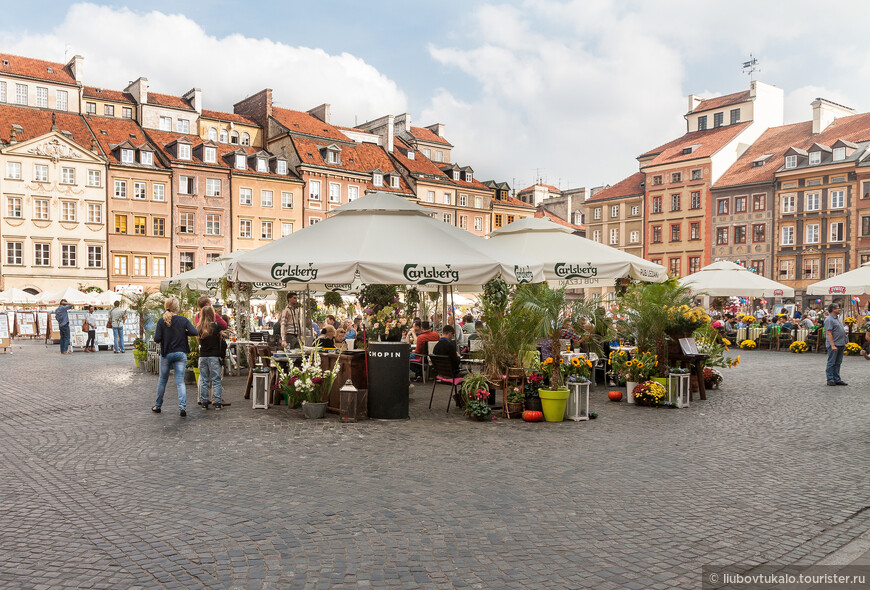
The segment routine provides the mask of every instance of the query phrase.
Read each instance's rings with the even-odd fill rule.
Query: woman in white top
[[[94,314],[95,308],[94,306],[89,306],[87,315],[85,319],[88,325],[88,338],[86,343],[85,352],[96,352],[94,344],[95,344],[95,339],[96,317]]]

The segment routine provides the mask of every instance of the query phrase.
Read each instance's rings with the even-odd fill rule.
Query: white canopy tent
[[[807,294],[819,296],[824,295],[861,295],[870,294],[870,261],[855,269],[816,283],[810,284],[807,288]]]
[[[44,293],[39,296],[39,304],[44,305],[58,305],[61,300],[66,299],[69,304],[76,305],[85,305],[92,304],[95,294],[84,293],[71,287],[55,293]]]
[[[750,271],[744,267],[730,261],[722,261],[715,262],[702,268],[698,271],[680,279],[680,283],[688,288],[695,294],[717,297],[737,296],[758,298],[765,297],[794,297],[794,289]]]
[[[543,218],[525,218],[513,222],[491,232],[489,241],[502,249],[518,252],[543,263],[545,279],[554,287],[572,287],[576,288],[612,286],[618,278],[628,277],[647,282],[662,282],[668,278],[665,267],[603,244],[575,235],[570,229]]]
[[[0,304],[23,305],[35,305],[38,301],[38,297],[20,289],[14,288],[10,288],[0,293]]]
[[[103,306],[110,306],[114,304],[114,302],[122,300],[122,295],[113,291],[106,291],[99,294],[95,299],[94,305]]]

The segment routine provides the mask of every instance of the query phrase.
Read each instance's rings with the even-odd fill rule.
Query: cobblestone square
[[[343,424],[333,415],[322,421],[307,421],[284,406],[254,411],[242,396],[244,377],[226,378],[224,396],[233,405],[223,411],[201,410],[190,387],[187,418],[178,417],[174,384],[170,381],[162,415],[151,414],[157,377],[134,372],[132,354],[58,354],[58,348],[20,341],[11,355],[0,355],[3,408],[0,418],[0,588],[700,588],[703,564],[817,563],[870,530],[870,426],[867,391],[870,363],[847,356],[841,372],[849,387],[825,387],[824,355],[758,351],[743,353],[741,366],[726,371],[722,388],[684,410],[649,409],[607,402],[607,387],[593,388],[593,408],[600,417],[587,423],[529,424],[514,419],[478,425],[452,409],[446,415],[447,389],[438,386],[432,411],[427,409],[431,385],[416,384],[410,421]]]

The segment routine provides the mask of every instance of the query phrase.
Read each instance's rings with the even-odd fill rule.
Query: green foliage
[[[416,314],[421,302],[421,295],[419,289],[416,287],[410,287],[405,292],[405,299],[406,309],[409,316]]]
[[[189,336],[188,339],[190,351],[188,355],[187,366],[188,369],[198,368],[198,361],[199,357],[198,348],[199,348],[198,341],[196,336]]]
[[[172,287],[160,292],[159,297],[164,300],[174,296],[179,302],[179,314],[192,319],[194,310],[196,309],[196,302],[200,295],[198,291],[193,290],[186,287]]]
[[[344,305],[344,301],[339,293],[333,291],[329,291],[324,294],[323,300],[325,307],[337,309],[340,308]]]
[[[489,306],[493,309],[506,309],[510,293],[510,288],[501,277],[490,280],[485,284],[481,300],[485,307]]]
[[[159,309],[163,305],[163,300],[160,293],[146,290],[141,294],[133,293],[126,293],[121,296],[129,310],[137,312],[139,320],[139,339],[143,338],[145,334],[145,319],[149,312]]]
[[[133,342],[133,346],[136,351],[140,351],[147,352],[147,348],[145,342],[142,338],[137,337]]]

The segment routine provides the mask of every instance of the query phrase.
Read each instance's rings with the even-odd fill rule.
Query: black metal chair
[[[435,373],[435,378],[433,382],[433,388],[430,397],[429,409],[431,409],[434,396],[435,388],[439,383],[451,386],[450,396],[448,399],[447,412],[449,413],[450,402],[458,391],[458,386],[462,384],[464,380],[459,370],[454,370],[451,360],[449,356],[430,354],[429,357],[431,365]]]

